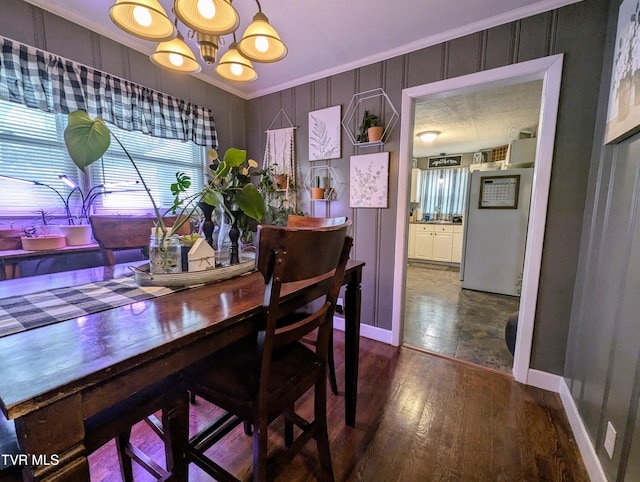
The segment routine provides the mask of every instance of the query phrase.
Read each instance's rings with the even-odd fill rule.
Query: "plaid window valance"
[[[2,51],[0,55],[0,99],[18,103],[52,113],[67,113],[77,110],[84,110],[92,117],[99,117],[123,129],[140,131],[157,137],[192,141],[198,145],[218,148],[217,136],[212,111],[119,78],[103,72],[0,36]]]

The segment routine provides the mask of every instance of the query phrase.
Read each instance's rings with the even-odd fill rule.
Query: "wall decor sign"
[[[308,117],[309,125],[309,161],[332,159],[341,157],[341,131],[340,129],[341,105],[336,106],[310,112]]]
[[[451,155],[453,156],[448,156],[432,157],[428,158],[428,168],[439,168],[455,166],[461,166],[462,155]]]
[[[520,175],[512,175],[510,176],[482,176],[480,183],[479,209],[517,209],[518,205]]]
[[[605,133],[605,143],[618,142],[640,130],[640,43],[639,6],[637,0],[624,0],[619,7],[618,21],[614,56]]]
[[[388,151],[380,153],[352,156],[350,158],[350,179],[349,183],[350,191],[350,208],[388,208],[388,189],[389,155]]]

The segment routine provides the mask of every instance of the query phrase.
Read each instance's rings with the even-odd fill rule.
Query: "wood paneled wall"
[[[469,35],[354,70],[249,101],[247,120],[249,136],[247,140],[253,152],[263,152],[265,140],[264,131],[282,108],[296,126],[298,177],[303,181],[309,169],[307,112],[341,104],[343,113],[355,93],[381,87],[386,91],[396,108],[400,111],[402,89],[559,53],[565,53],[564,68],[552,175],[532,361],[532,367],[560,375],[563,369],[588,173],[604,45],[607,10],[607,1],[599,2],[583,2]],[[338,200],[328,203],[311,203],[304,197],[300,207],[311,215],[349,216],[354,222],[355,246],[351,256],[367,262],[363,284],[363,321],[374,326],[390,330],[395,233],[394,228],[397,204],[399,123],[383,149],[390,152],[389,209],[349,209],[349,156],[373,152],[383,148],[355,148],[343,133],[342,140],[342,157],[328,162],[340,173],[345,184]],[[399,112],[401,116],[413,113]]]

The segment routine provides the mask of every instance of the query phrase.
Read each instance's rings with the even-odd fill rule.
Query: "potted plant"
[[[311,194],[311,199],[314,200],[320,200],[324,199],[324,190],[325,189],[320,186],[320,177],[315,175],[312,181]]]
[[[66,246],[66,240],[65,235],[54,232],[50,224],[51,216],[46,210],[40,209],[33,225],[28,227],[23,228],[24,236],[21,237],[22,248],[31,251],[36,251],[56,249],[62,248]]]
[[[196,208],[195,203],[204,195],[201,191],[193,195],[185,195],[191,184],[190,177],[183,173],[176,173],[176,182],[171,184],[171,191],[174,196],[174,204],[163,213],[156,203],[137,165],[125,147],[100,118],[91,119],[85,111],[73,111],[68,116],[68,125],[64,133],[65,144],[72,160],[83,172],[85,168],[103,156],[110,144],[112,136],[120,146],[136,171],[138,177],[152,204],[155,217],[155,228],[150,235],[150,244],[154,245],[150,250],[150,263],[152,272],[160,273],[171,272],[179,272],[181,268],[181,260],[179,240],[176,234],[182,225],[188,221]],[[178,213],[172,226],[167,226],[165,222],[165,215]]]
[[[259,176],[258,188],[265,200],[265,210],[263,224],[280,225],[286,225],[289,214],[299,214],[292,205],[290,196],[295,196],[296,188],[291,178],[285,174],[277,174],[277,164],[273,164],[253,172],[252,175]]]
[[[362,122],[359,127],[359,133],[357,140],[359,143],[376,142],[381,140],[383,132],[383,127],[379,123],[379,119],[377,115],[371,113],[367,110],[365,110],[363,116]]]

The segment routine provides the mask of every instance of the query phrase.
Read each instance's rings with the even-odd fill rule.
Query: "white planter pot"
[[[59,225],[58,228],[61,233],[65,235],[66,239],[66,244],[69,246],[77,246],[90,244],[92,240],[92,234],[91,225],[87,224],[83,224],[79,225]]]

